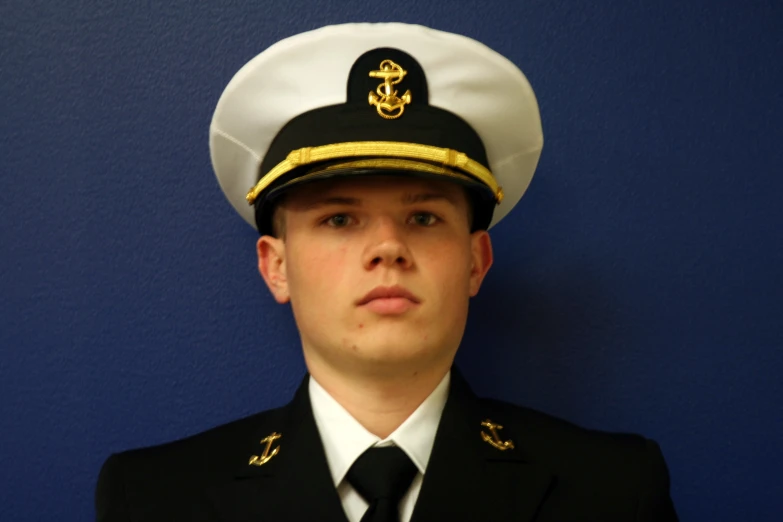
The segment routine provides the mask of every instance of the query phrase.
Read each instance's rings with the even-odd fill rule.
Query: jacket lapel
[[[449,395],[438,429],[427,470],[411,522],[429,522],[433,520],[500,520],[532,522],[555,482],[551,472],[526,458],[520,435],[501,430],[497,431],[500,440],[513,439],[516,448],[501,451],[482,439],[481,433],[492,434],[482,423],[488,416],[458,371],[453,368]],[[317,520],[321,522],[347,522],[330,473],[313,415],[306,377],[291,403],[271,416],[269,421],[236,447],[237,474],[230,480],[211,489],[209,496],[221,522],[298,522],[304,520]],[[282,436],[269,445],[268,457],[279,447],[279,451],[261,466],[249,465],[250,456],[264,457],[266,445],[259,442],[274,432]],[[503,425],[504,418],[490,418]]]
[[[279,411],[276,419],[267,424],[239,447],[237,461],[238,471],[232,480],[213,489],[209,495],[222,522],[299,522],[303,520],[317,520],[325,522],[347,522],[340,501],[333,483],[310,403],[306,376],[291,403]],[[258,443],[273,433],[281,434],[280,438],[273,441],[265,456],[270,456],[277,447],[279,452],[260,465],[249,465],[249,459],[254,455],[263,460],[267,443]]]
[[[482,412],[478,400],[457,370],[453,368],[449,397],[443,412],[420,494],[413,513],[412,522],[428,522],[434,520],[495,520],[529,522],[535,520],[536,514],[553,484],[554,477],[548,470],[529,461],[515,434],[497,430],[499,440],[513,439],[516,448],[500,451],[481,437],[482,432],[491,436],[491,430],[481,426],[488,413]],[[504,420],[492,417],[492,421],[503,424]]]

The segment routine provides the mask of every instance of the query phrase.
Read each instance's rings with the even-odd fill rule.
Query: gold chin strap
[[[246,197],[249,204],[253,204],[258,196],[271,184],[285,174],[298,167],[325,161],[344,158],[365,158],[364,161],[377,161],[396,162],[407,161],[405,169],[459,176],[469,175],[471,179],[476,179],[488,186],[495,195],[496,203],[499,204],[503,198],[503,191],[488,169],[463,153],[450,149],[405,142],[391,142],[369,141],[367,142],[350,142],[303,148],[292,151],[286,158],[265,174],[249,192]],[[403,168],[399,166],[388,166],[384,168]],[[444,169],[437,172],[427,169]],[[341,164],[338,168],[345,168]]]

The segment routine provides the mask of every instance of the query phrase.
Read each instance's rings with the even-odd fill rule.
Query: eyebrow
[[[361,200],[357,198],[334,196],[321,198],[310,202],[306,205],[306,209],[309,210],[315,209],[323,206],[336,205],[361,206]]]
[[[403,203],[410,204],[433,201],[445,201],[455,206],[458,206],[457,202],[451,194],[441,193],[440,192],[436,193],[428,192],[430,193],[412,193],[406,194],[403,198]]]

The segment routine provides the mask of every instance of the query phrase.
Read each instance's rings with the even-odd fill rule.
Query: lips
[[[406,299],[416,304],[420,303],[420,299],[407,289],[399,285],[391,286],[390,287],[380,286],[373,289],[357,302],[357,306],[365,305],[375,300],[384,299],[390,299],[399,298]]]

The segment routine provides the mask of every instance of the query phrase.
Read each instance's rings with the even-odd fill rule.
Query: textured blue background
[[[478,392],[543,409],[590,427],[641,432],[660,441],[670,466],[674,498],[683,521],[774,521],[783,513],[783,327],[783,233],[783,7],[779,1],[580,2],[575,0],[483,1],[165,2],[3,1],[0,19],[0,219],[0,521],[83,521],[91,519],[93,488],[100,465],[110,452],[174,439],[286,401],[304,372],[290,311],[274,304],[254,269],[254,232],[235,215],[219,191],[208,160],[207,129],[217,99],[235,70],[279,38],[328,23],[395,20],[420,23],[473,36],[509,57],[526,72],[539,97],[546,139],[539,171],[521,205],[493,231],[497,261],[480,296],[475,299],[460,362]]]

